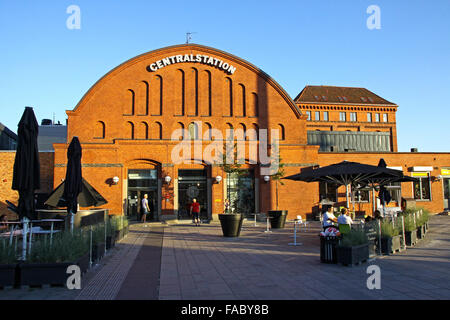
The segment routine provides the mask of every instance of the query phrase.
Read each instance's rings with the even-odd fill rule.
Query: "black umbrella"
[[[305,170],[300,173],[283,178],[284,179],[288,179],[309,182],[330,182],[339,185],[346,185],[347,208],[349,206],[348,191],[348,186],[350,185],[357,186],[355,185],[366,186],[372,184],[379,183],[387,179],[398,179],[402,178],[403,174],[401,171],[370,165],[355,162],[343,161],[343,162],[323,167],[317,169]]]
[[[13,176],[12,189],[18,191],[19,195],[19,200],[17,208],[17,212],[23,223],[22,259],[26,260],[28,221],[34,219],[36,215],[35,210],[35,206],[34,191],[40,188],[40,168],[38,148],[37,144],[38,128],[38,124],[32,108],[27,106],[18,125],[18,141],[13,171]]]
[[[380,186],[379,195],[380,200],[383,206],[383,207],[388,204],[391,200],[391,196],[388,190],[386,189],[384,184]],[[386,168],[388,166],[383,158],[381,158],[378,164],[378,167],[382,168]]]
[[[97,207],[106,204],[107,200],[91,185],[82,177],[82,191],[78,195],[77,200],[78,204],[82,207]],[[49,197],[44,203],[53,207],[67,207],[67,202],[63,197],[65,181],[64,181],[54,190],[52,192]]]
[[[13,172],[13,176],[12,189],[19,192],[18,214],[20,219],[24,218],[35,219],[35,208],[34,191],[40,188],[40,166],[37,142],[38,130],[38,124],[32,108],[27,106],[18,125],[18,140]]]
[[[64,189],[62,197],[64,199],[67,206],[67,212],[74,214],[77,212],[78,200],[78,196],[82,190],[82,174],[81,163],[82,151],[80,143],[78,137],[74,136],[67,150],[67,157],[68,161],[67,165],[65,181],[64,185]]]

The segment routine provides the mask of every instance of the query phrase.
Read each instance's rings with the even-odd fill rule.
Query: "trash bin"
[[[288,212],[287,210],[270,210],[269,209],[268,214],[271,219],[270,221],[272,230],[273,229],[284,228],[286,219]]]
[[[320,259],[322,263],[331,263],[336,264],[337,262],[336,247],[339,242],[340,238],[341,237],[331,236],[320,236]]]

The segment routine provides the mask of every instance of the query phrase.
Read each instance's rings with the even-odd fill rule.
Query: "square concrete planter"
[[[89,251],[87,252],[77,260],[76,264],[80,267],[81,272],[84,273],[88,270],[89,266]]]
[[[109,250],[114,247],[115,243],[115,237],[113,236],[107,236],[106,239],[106,249]]]
[[[389,255],[400,251],[401,249],[402,235],[386,238],[382,238],[381,241],[381,250],[383,254]]]
[[[346,247],[336,246],[337,263],[345,265],[354,265],[359,264],[368,260],[369,256],[369,249],[368,244],[359,245],[359,246]]]
[[[425,226],[421,226],[417,228],[417,238],[419,239],[423,239],[425,236]]]
[[[417,230],[412,230],[414,231],[405,231],[405,237],[406,245],[409,246],[414,246],[417,242]]]

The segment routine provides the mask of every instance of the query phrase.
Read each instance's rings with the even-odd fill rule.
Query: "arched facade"
[[[317,147],[307,145],[306,132],[306,118],[284,89],[265,73],[247,61],[213,48],[192,44],[163,48],[140,55],[125,62],[109,72],[90,88],[73,110],[68,111],[68,141],[77,135],[83,147],[83,175],[109,202],[108,206],[113,214],[130,214],[130,204],[135,202],[136,191],[145,192],[144,180],[155,203],[158,218],[180,217],[183,213],[182,197],[202,197],[205,213],[209,218],[223,211],[223,201],[227,197],[226,174],[222,166],[205,161],[204,152],[214,154],[211,142],[223,143],[228,129],[232,129],[232,133],[243,131],[245,136],[238,138],[245,146],[244,158],[248,160],[241,167],[248,172],[244,182],[252,188],[253,195],[246,194],[252,205],[249,210],[263,212],[276,207],[274,182],[265,183],[261,176],[265,171],[259,154],[250,154],[252,147],[265,146],[265,152],[270,154],[271,130],[281,130],[280,156],[287,164],[285,172],[289,174],[317,162]],[[296,195],[291,193],[279,197],[286,209],[299,207]],[[67,144],[55,144],[55,164],[64,163]],[[190,149],[181,156],[180,141],[173,136],[176,130],[189,141]],[[294,191],[312,187],[288,181],[287,185]],[[64,168],[55,165],[55,182],[64,177]],[[111,186],[103,182],[114,176],[120,177],[119,184]],[[262,144],[259,139],[268,135],[269,143]],[[196,192],[188,180],[199,185]],[[171,177],[170,182],[166,182],[165,176]],[[216,176],[224,177],[217,183]],[[137,159],[152,159],[146,162]]]

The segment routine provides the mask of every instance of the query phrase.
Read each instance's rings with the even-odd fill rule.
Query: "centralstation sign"
[[[195,63],[199,63],[213,66],[218,68],[230,74],[232,74],[236,71],[236,67],[220,59],[211,56],[199,54],[186,54],[182,55],[176,55],[164,58],[153,63],[147,66],[147,70],[150,72],[154,72],[167,66],[173,64],[187,62]]]

